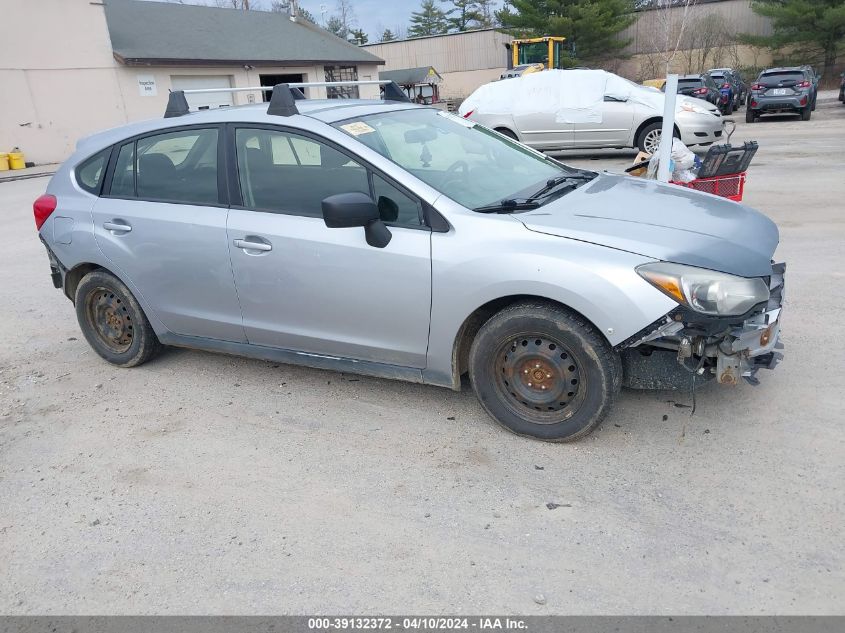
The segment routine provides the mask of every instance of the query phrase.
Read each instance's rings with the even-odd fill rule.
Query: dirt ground
[[[491,613],[540,614],[845,614],[845,552],[843,542],[845,447],[842,402],[845,385],[845,223],[845,106],[832,102],[819,108],[809,123],[789,118],[739,126],[733,140],[757,139],[762,147],[750,169],[745,201],[776,220],[782,231],[778,256],[788,262],[783,336],[786,358],[776,371],[761,373],[761,385],[700,389],[692,416],[689,393],[625,392],[599,431],[577,444],[546,444],[513,436],[491,422],[468,389],[462,392],[175,349],[139,369],[110,367],[92,352],[79,332],[72,306],[51,284],[47,260],[33,226],[31,203],[47,186],[44,178],[0,183],[0,419],[0,614]],[[633,150],[562,155],[575,165],[618,170],[632,162]]]

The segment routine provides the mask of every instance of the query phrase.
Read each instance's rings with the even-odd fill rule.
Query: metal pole
[[[658,166],[657,180],[661,182],[669,182],[671,175],[670,163],[671,157],[672,141],[674,137],[675,107],[678,82],[678,74],[668,74],[666,79],[665,90],[664,108],[661,133],[661,140],[658,152],[659,161]]]

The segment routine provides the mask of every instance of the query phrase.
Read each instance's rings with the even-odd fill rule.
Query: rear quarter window
[[[84,190],[95,195],[99,195],[101,191],[104,175],[110,154],[111,147],[98,153],[84,161],[76,168],[75,173],[77,184]]]

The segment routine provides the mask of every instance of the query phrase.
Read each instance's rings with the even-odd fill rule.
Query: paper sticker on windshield
[[[374,132],[376,130],[364,122],[359,121],[342,125],[340,127],[347,132],[355,136]]]
[[[468,128],[472,128],[475,126],[475,122],[453,114],[445,111],[438,111],[438,115],[443,116],[443,117],[462,125]]]

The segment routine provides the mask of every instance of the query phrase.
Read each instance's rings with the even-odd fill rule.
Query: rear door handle
[[[125,233],[131,232],[132,228],[130,225],[120,222],[110,222],[108,221],[103,223],[103,228],[112,232]]]
[[[233,242],[236,247],[244,250],[261,251],[272,251],[272,245],[268,243],[253,241],[242,239],[235,239]]]

